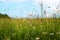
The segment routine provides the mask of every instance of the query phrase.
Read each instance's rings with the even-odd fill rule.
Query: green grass
[[[55,19],[51,18],[48,18],[44,19],[0,19],[0,40],[60,40],[60,18],[53,18]]]

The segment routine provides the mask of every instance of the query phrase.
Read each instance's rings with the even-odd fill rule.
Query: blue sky
[[[4,14],[6,13],[7,14],[11,17],[17,17],[15,16],[20,17],[26,17],[28,14],[33,12],[35,14],[36,13],[40,13],[41,15],[40,10],[40,5],[38,4],[40,4],[42,0],[0,0],[0,12]],[[59,0],[43,0],[44,10],[47,10],[49,14],[50,9],[51,11],[52,13],[52,10],[56,10],[57,5],[59,4]],[[51,7],[49,10],[48,6],[52,6]],[[36,12],[37,11],[39,12]]]

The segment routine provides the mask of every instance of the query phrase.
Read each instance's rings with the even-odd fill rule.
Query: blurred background
[[[0,13],[9,15],[11,18],[25,18],[31,15],[35,15],[35,16],[39,15],[40,17],[44,16],[42,17],[53,17],[53,13],[54,15],[55,13],[56,17],[60,17],[59,14],[60,16],[60,0],[0,0]]]

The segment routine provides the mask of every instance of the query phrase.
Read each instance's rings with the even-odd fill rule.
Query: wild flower
[[[48,32],[43,32],[43,34],[48,34]]]
[[[50,35],[54,35],[54,33],[50,33]]]
[[[36,40],[39,40],[41,38],[37,37],[36,36]]]
[[[43,26],[40,26],[41,30],[43,29]]]
[[[30,23],[30,21],[27,22]]]

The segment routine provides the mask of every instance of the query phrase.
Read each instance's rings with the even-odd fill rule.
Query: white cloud
[[[0,0],[0,2],[26,2],[30,0],[28,0]]]

